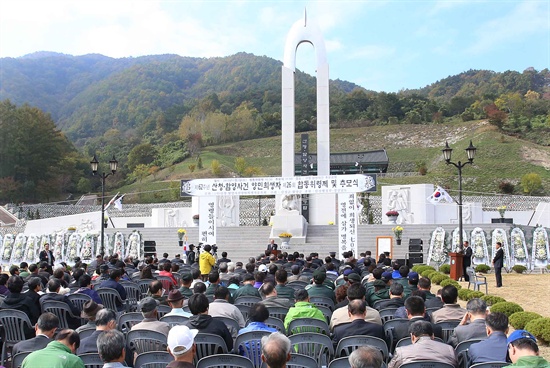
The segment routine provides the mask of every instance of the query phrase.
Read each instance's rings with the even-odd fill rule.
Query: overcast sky
[[[17,57],[37,51],[52,51],[75,55],[98,53],[115,58],[168,53],[196,57],[227,56],[241,51],[270,57],[282,61],[286,35],[293,23],[302,18],[306,6],[309,20],[318,23],[325,39],[331,79],[343,79],[373,90],[392,92],[405,88],[419,88],[443,78],[471,69],[488,69],[496,71],[550,68],[550,0],[505,1],[501,0],[443,1],[273,1],[97,0],[0,0],[0,57]],[[298,50],[297,67],[311,74],[315,71],[313,48],[302,44]]]

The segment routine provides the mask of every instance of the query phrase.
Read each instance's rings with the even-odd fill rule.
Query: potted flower
[[[74,226],[69,226],[67,230],[69,234],[74,233],[76,231],[76,227]]]
[[[402,235],[402,231],[403,233],[404,228],[398,225],[398,226],[392,228],[393,233],[394,232],[396,239],[396,243],[399,245],[401,245]]]
[[[399,213],[398,212],[394,210],[391,210],[385,213],[388,218],[389,223],[394,224],[396,223],[397,218],[399,215]]]
[[[182,228],[181,228],[177,230],[177,232],[179,240],[179,245],[182,246],[183,246],[183,238],[184,238],[186,234],[186,230]]]
[[[497,209],[499,213],[501,218],[505,218],[504,217],[507,207],[504,205],[497,207]]]
[[[196,214],[192,216],[193,222],[194,224],[198,226],[199,224],[199,214]]]
[[[292,239],[292,234],[287,232],[283,232],[279,234],[279,238],[281,239],[282,245],[281,245],[282,247],[287,246],[290,241],[291,237]]]

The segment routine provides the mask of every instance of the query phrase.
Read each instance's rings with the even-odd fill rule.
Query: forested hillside
[[[8,58],[0,59],[0,101],[10,100],[3,105],[6,111],[28,104],[24,109],[39,108],[51,122],[53,131],[62,137],[68,150],[73,151],[73,145],[78,148],[80,165],[97,152],[105,162],[114,154],[120,161],[120,174],[111,180],[111,185],[127,184],[200,154],[206,147],[238,141],[279,135],[281,127],[281,62],[267,57],[243,53],[221,58],[193,58],[174,55],[162,55],[116,59],[98,55],[73,56],[46,52],[40,52],[16,59]],[[449,122],[487,119],[503,133],[530,140],[541,145],[550,146],[550,71],[527,69],[522,72],[508,71],[503,73],[481,70],[470,70],[455,76],[450,76],[418,90],[405,90],[395,93],[369,91],[348,81],[332,80],[330,86],[330,119],[332,129],[394,124],[444,124]],[[316,125],[316,100],[315,77],[296,71],[296,128],[297,132],[313,130]],[[70,191],[80,193],[97,189],[98,181],[89,181],[84,170],[56,194]],[[20,185],[27,185],[10,172],[2,170],[0,178],[14,180]],[[5,116],[0,116],[0,136],[7,128]],[[17,149],[35,149],[31,146]],[[25,113],[16,116],[24,119]]]

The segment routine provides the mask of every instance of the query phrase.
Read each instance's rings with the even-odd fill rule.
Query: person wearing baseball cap
[[[172,327],[168,335],[167,342],[168,347],[167,348],[168,352],[173,356],[175,360],[168,364],[166,368],[194,368],[193,362],[196,351],[196,344],[194,343],[194,339],[200,330],[194,329],[190,329],[186,326],[178,325],[173,327]]]
[[[507,367],[529,367],[546,368],[550,367],[550,362],[549,362],[539,355],[539,349],[535,338],[532,334],[525,330],[516,330],[509,335],[507,340],[508,346],[508,353],[510,360],[513,363]]]

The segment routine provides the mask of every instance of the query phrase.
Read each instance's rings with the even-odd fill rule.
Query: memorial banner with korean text
[[[216,219],[217,215],[216,196],[206,196],[200,198],[199,211],[199,242],[206,244],[216,244]]]
[[[355,174],[351,175],[304,176],[288,177],[263,177],[241,178],[207,179],[181,180],[180,192],[181,196],[207,196],[230,195],[271,195],[304,194],[343,193],[372,192],[376,191],[376,176],[368,174]]]
[[[342,253],[352,251],[354,256],[357,258],[358,254],[357,237],[357,232],[358,210],[356,197],[356,193],[340,193],[338,196],[338,235],[339,251],[336,258],[343,259]]]

